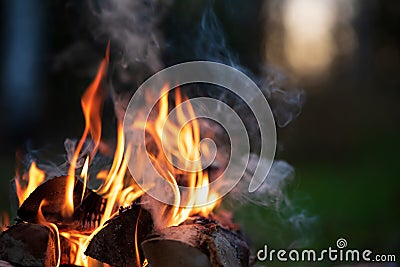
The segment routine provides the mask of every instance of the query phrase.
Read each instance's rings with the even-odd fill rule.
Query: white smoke
[[[118,77],[119,83],[112,79],[111,84],[114,90],[114,102],[117,117],[122,120],[128,102],[130,98],[123,94],[118,94],[121,89],[119,85],[126,83],[130,85],[141,82],[150,75],[163,68],[162,52],[164,44],[164,37],[159,26],[172,1],[140,0],[108,0],[104,1],[91,1],[91,14],[95,23],[92,32],[95,38],[99,40],[110,40],[112,47],[119,51],[119,57],[114,57],[110,71]],[[193,59],[198,59],[215,61],[229,65],[245,73],[257,83],[265,96],[269,100],[277,125],[283,128],[299,115],[304,98],[302,90],[291,87],[285,76],[274,68],[270,66],[263,67],[261,76],[257,77],[239,63],[238,59],[231,51],[224,36],[222,26],[213,10],[208,6],[198,25],[197,37],[192,44],[187,44],[187,50],[192,49]],[[254,203],[279,210],[284,206],[291,214],[289,221],[296,227],[300,227],[307,218],[302,211],[297,213],[285,190],[287,186],[294,178],[294,168],[284,161],[275,161],[266,180],[256,192],[248,193],[248,186],[257,165],[268,165],[263,163],[266,159],[259,158],[256,151],[250,154],[250,160],[243,178],[230,194],[231,198],[241,203]],[[249,132],[252,139],[257,140],[258,125],[241,101],[233,96],[212,87],[201,86],[199,91],[221,100],[227,100],[240,115]],[[66,174],[71,157],[76,146],[76,141],[66,140],[65,145],[68,160],[62,164],[48,163],[39,163],[39,167],[45,170],[47,177],[54,177]],[[230,157],[224,157],[220,151],[213,165],[217,168],[227,165],[225,161]],[[144,199],[144,203],[148,208],[151,201]],[[78,168],[83,164],[83,157],[78,162]],[[162,208],[150,206],[149,209],[158,210]],[[137,88],[130,87],[130,95]],[[98,164],[102,166],[105,161],[101,159]],[[215,130],[213,138],[217,134],[224,135]],[[136,149],[134,153],[146,153]],[[90,144],[84,148],[90,151]],[[254,141],[254,147],[257,147],[257,141]],[[80,155],[87,155],[84,150]],[[96,160],[91,164],[96,166]],[[225,152],[227,148],[220,148]],[[101,170],[95,166],[94,170]]]

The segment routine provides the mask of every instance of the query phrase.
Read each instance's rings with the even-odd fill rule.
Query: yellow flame
[[[16,187],[16,191],[19,202],[20,207],[27,197],[45,180],[45,175],[44,171],[40,170],[37,166],[36,162],[32,162],[29,169],[28,174],[24,173],[21,178],[17,175],[16,174],[15,181]],[[23,183],[27,184],[24,187]]]
[[[144,193],[135,183],[131,183],[126,186],[124,184],[124,180],[127,169],[127,163],[131,154],[131,146],[128,146],[124,153],[124,136],[122,123],[118,122],[117,143],[112,165],[109,172],[107,173],[106,178],[104,172],[101,173],[101,178],[105,180],[100,187],[95,192],[103,197],[107,199],[106,207],[101,219],[100,226],[91,233],[82,246],[82,250],[85,251],[91,239],[104,227],[104,223],[110,219],[117,211],[119,206],[127,206]]]
[[[101,133],[101,111],[104,98],[103,93],[100,89],[102,80],[105,75],[109,59],[109,44],[106,51],[106,56],[102,61],[94,81],[89,85],[82,98],[81,102],[85,120],[85,128],[82,136],[75,150],[71,160],[67,178],[65,200],[62,211],[62,216],[68,218],[72,216],[74,210],[73,195],[75,180],[75,171],[77,162],[81,151],[89,132],[94,142],[94,148],[92,151],[92,157],[96,152],[100,143]]]
[[[187,98],[182,97],[180,89],[176,91],[175,103],[177,118],[175,122],[168,121],[169,106],[168,99],[168,84],[161,89],[161,96],[158,113],[155,119],[147,122],[136,121],[135,124],[144,126],[145,130],[152,138],[158,152],[148,152],[152,162],[163,178],[167,180],[171,186],[175,197],[175,205],[170,206],[164,205],[158,215],[166,219],[166,226],[178,225],[192,215],[200,214],[207,217],[217,204],[218,195],[210,190],[210,182],[207,170],[202,170],[200,146],[200,125],[191,106],[178,106]],[[69,258],[71,264],[82,266],[91,266],[91,261],[83,255],[90,240],[104,227],[105,223],[117,213],[119,207],[131,205],[134,201],[145,193],[132,179],[125,179],[132,148],[132,144],[125,145],[125,139],[122,122],[118,121],[117,132],[117,143],[111,168],[99,171],[96,178],[103,180],[101,185],[95,192],[106,199],[106,205],[98,227],[91,232],[80,232],[68,230],[59,231],[56,225],[46,221],[42,213],[41,207],[50,203],[41,202],[38,214],[38,222],[50,228],[57,238],[58,260],[57,267],[60,263],[60,235],[70,241],[71,247]],[[85,121],[85,129],[72,157],[67,179],[65,199],[62,209],[63,218],[69,218],[73,215],[74,207],[73,203],[76,167],[84,144],[89,135],[93,139],[94,147],[91,152],[86,158],[80,174],[83,181],[83,191],[80,197],[82,203],[88,180],[88,174],[92,160],[97,152],[101,140],[101,109],[103,101],[103,95],[100,89],[101,82],[106,72],[109,54],[109,48],[107,48],[106,58],[102,62],[95,78],[82,97],[82,105]],[[44,172],[38,169],[33,161],[29,171],[29,184],[23,189],[20,180],[16,179],[18,196],[20,203],[44,180],[45,176]],[[194,163],[196,171],[192,172],[180,170],[169,161],[170,158],[185,158],[184,166],[192,168]],[[139,246],[138,241],[138,221],[135,227],[135,252],[138,266],[140,266]],[[183,194],[178,187],[182,184],[189,189]],[[145,258],[142,266],[148,266]],[[161,153],[167,150],[169,154]]]
[[[131,204],[133,200],[143,194],[139,187],[132,183],[124,188],[124,180],[127,169],[127,163],[131,154],[131,146],[128,146],[124,154],[124,135],[122,123],[118,123],[118,128],[117,147],[114,156],[114,160],[110,170],[102,185],[95,192],[107,199],[105,210],[101,220],[101,225],[108,220],[119,206],[127,206]]]
[[[82,169],[80,177],[83,179],[83,187],[81,199],[81,203],[83,201],[85,192],[88,179],[88,175],[89,161],[89,157],[88,155],[85,161],[84,165]]]
[[[146,132],[152,136],[152,140],[157,145],[158,151],[163,151],[171,154],[158,153],[155,155],[150,155],[154,165],[158,171],[170,184],[175,196],[175,202],[172,208],[163,210],[168,213],[164,218],[168,218],[167,226],[177,225],[183,222],[190,216],[196,214],[201,214],[206,216],[216,207],[218,195],[210,191],[208,172],[202,169],[200,158],[200,126],[198,121],[195,117],[195,113],[190,103],[185,108],[181,105],[183,97],[179,88],[176,91],[175,102],[177,121],[167,120],[169,107],[168,100],[168,84],[161,89],[161,96],[158,116],[154,122],[137,122],[137,126],[145,125]],[[175,168],[168,159],[178,154],[180,152],[180,158],[186,159],[184,167],[199,170],[195,172],[183,172],[184,176],[185,184],[188,188],[186,195],[182,196],[176,178],[178,174],[182,175],[182,171]],[[178,142],[178,149],[174,146]],[[212,203],[206,205],[203,203]],[[178,140],[174,139],[178,136]]]
[[[85,248],[84,245],[88,238],[88,235],[83,234],[75,232],[60,232],[60,235],[69,240],[70,244],[70,256],[69,254],[70,263],[79,266],[89,266],[88,258],[84,255]]]

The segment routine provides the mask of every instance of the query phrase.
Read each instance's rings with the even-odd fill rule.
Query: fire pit
[[[146,134],[146,145],[147,155],[163,179],[169,183],[164,192],[172,192],[175,205],[164,203],[149,195],[147,189],[137,183],[128,171],[128,164],[133,147],[126,142],[121,120],[117,124],[117,142],[111,167],[107,169],[101,169],[93,174],[92,163],[101,152],[101,109],[104,98],[103,79],[106,73],[109,59],[109,47],[105,59],[101,62],[97,75],[82,97],[82,105],[85,121],[85,127],[82,137],[76,145],[71,158],[67,175],[51,178],[33,161],[25,174],[15,176],[16,193],[19,201],[18,217],[15,224],[7,228],[0,236],[0,266],[93,266],[100,263],[116,266],[248,266],[250,262],[248,246],[238,227],[230,220],[220,219],[213,212],[220,202],[221,196],[209,186],[211,177],[207,168],[203,169],[200,164],[198,171],[187,171],[176,168],[163,151],[163,143],[177,133],[180,153],[193,162],[207,152],[200,144],[200,124],[198,120],[189,120],[195,116],[193,108],[179,110],[179,105],[186,98],[178,87],[175,92],[172,106],[177,108],[178,124],[174,125],[166,119],[171,108],[169,95],[161,88],[161,97],[156,109],[147,122],[136,119],[132,127],[144,127]],[[96,188],[90,188],[89,184],[90,174],[102,183]],[[177,186],[185,186],[186,190],[182,192]]]

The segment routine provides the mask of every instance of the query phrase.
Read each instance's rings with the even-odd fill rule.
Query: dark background
[[[287,126],[278,130],[279,145],[277,158],[287,160],[296,169],[296,177],[287,191],[297,209],[306,210],[310,226],[296,227],[290,216],[274,209],[248,205],[237,212],[236,219],[244,229],[256,249],[266,244],[275,248],[294,246],[301,240],[309,241],[307,246],[321,248],[333,246],[338,238],[345,237],[352,248],[368,248],[377,253],[398,253],[400,249],[400,190],[399,161],[400,141],[399,137],[400,55],[400,2],[393,0],[326,1],[331,6],[323,7],[310,0],[270,1],[216,1],[214,7],[224,29],[227,43],[243,65],[258,73],[262,64],[273,64],[289,77],[295,86],[304,90],[306,99],[301,115]],[[14,175],[16,151],[28,149],[46,149],[62,154],[64,141],[68,137],[79,137],[83,128],[83,120],[80,108],[80,97],[93,76],[105,50],[104,38],[93,35],[85,1],[30,1],[17,0],[1,2],[1,31],[0,152],[0,209],[10,212],[9,181]],[[159,27],[167,39],[163,57],[166,64],[190,58],[178,44],[199,21],[206,2],[176,1]],[[291,5],[298,17],[297,25],[286,19]],[[321,11],[335,16],[331,22],[321,21]],[[305,34],[289,34],[306,29]],[[318,25],[318,30],[308,25]]]

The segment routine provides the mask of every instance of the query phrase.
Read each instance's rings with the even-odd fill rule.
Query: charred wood
[[[169,227],[153,233],[141,244],[145,255],[151,267],[188,266],[201,267],[199,266],[226,267],[245,267],[249,266],[249,250],[247,244],[239,234],[229,229],[223,228],[217,222],[202,218],[196,218],[188,220],[179,226]]]
[[[65,228],[86,231],[92,230],[99,225],[104,209],[106,200],[101,197],[89,189],[86,189],[83,201],[81,203],[81,198],[84,186],[80,180],[75,178],[75,182],[73,199],[75,208],[72,221],[68,222],[62,217],[61,212],[64,203],[66,186],[67,180],[67,176],[62,176],[48,180],[36,188],[24,202],[19,209],[17,213],[18,217],[24,221],[36,223],[39,208],[43,200],[50,204],[42,207],[42,211],[45,218],[48,222],[56,223],[60,229]]]
[[[118,215],[105,223],[105,225],[93,238],[90,242],[85,254],[93,258],[116,267],[129,266],[138,266],[136,254],[136,248],[137,246],[139,251],[140,265],[143,264],[144,259],[144,255],[140,248],[139,249],[140,244],[153,229],[153,222],[150,213],[138,205],[134,204],[129,208],[125,209],[121,209]]]

